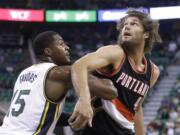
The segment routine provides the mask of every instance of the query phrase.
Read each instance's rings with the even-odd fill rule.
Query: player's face
[[[58,35],[54,35],[54,41],[53,45],[51,49],[52,49],[52,56],[51,56],[53,61],[54,61],[55,64],[59,65],[63,65],[70,64],[70,54],[69,50],[70,50],[69,46],[65,43],[62,37]]]
[[[121,31],[122,44],[124,43],[126,45],[131,44],[135,45],[133,44],[136,44],[142,43],[143,40],[145,40],[144,35],[144,30],[143,26],[140,21],[137,17],[130,17],[126,18],[126,19],[123,26],[122,33]]]

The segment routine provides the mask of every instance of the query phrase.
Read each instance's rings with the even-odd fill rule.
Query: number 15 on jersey
[[[28,96],[30,94],[30,90],[17,90],[14,94],[12,98],[12,102],[10,103],[12,103],[10,108],[7,114],[8,117],[10,112],[12,116],[17,117],[22,113],[23,113],[24,108],[26,104],[25,101],[25,96]]]

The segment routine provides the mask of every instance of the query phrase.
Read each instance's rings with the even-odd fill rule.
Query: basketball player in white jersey
[[[72,87],[71,83],[70,70],[70,66],[68,66],[70,63],[69,48],[61,37],[55,32],[51,31],[47,31],[42,33],[37,36],[33,42],[33,47],[38,63],[31,66],[22,71],[18,77],[15,83],[13,95],[10,107],[7,114],[4,119],[3,124],[0,128],[0,135],[53,135],[53,130],[62,111],[62,109],[65,99],[65,95],[68,89]],[[104,79],[99,79],[93,76],[89,76],[89,84],[93,94],[108,99],[110,99],[117,96],[117,92],[111,81]],[[80,113],[79,122],[84,121],[89,117],[85,114]],[[79,98],[81,98],[81,92],[78,92]],[[86,109],[85,107],[81,109]]]

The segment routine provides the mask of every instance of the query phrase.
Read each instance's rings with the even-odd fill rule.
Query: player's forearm
[[[144,123],[143,116],[143,111],[141,106],[136,113],[134,117],[135,127],[135,135],[145,135]]]
[[[116,98],[118,95],[117,89],[114,86],[111,80],[107,79],[101,79],[96,77],[92,75],[90,75],[88,76],[89,80],[88,78],[89,82],[87,83],[89,83],[89,87],[90,89],[91,95],[98,97],[100,97],[104,99],[110,100]]]
[[[78,63],[77,63],[73,64],[73,65],[71,69],[71,75],[72,81],[75,91],[76,92],[78,97],[80,98],[78,99],[90,101],[90,94],[88,84],[88,72],[86,67],[84,67]]]

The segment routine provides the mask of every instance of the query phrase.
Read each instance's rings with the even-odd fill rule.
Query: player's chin
[[[130,41],[131,43],[131,40],[126,38],[122,38],[119,42],[120,44],[125,46],[125,45],[129,44]]]
[[[71,60],[69,56],[66,56],[64,59],[63,64],[66,65],[70,65],[71,64]]]
[[[134,47],[134,42],[130,41],[125,41],[123,42],[122,42],[121,46],[125,49],[132,49],[133,45]]]
[[[71,64],[71,61],[69,56],[67,59],[66,57],[66,62],[67,64]]]
[[[128,40],[123,40],[121,43],[122,46],[128,46],[131,42]]]

